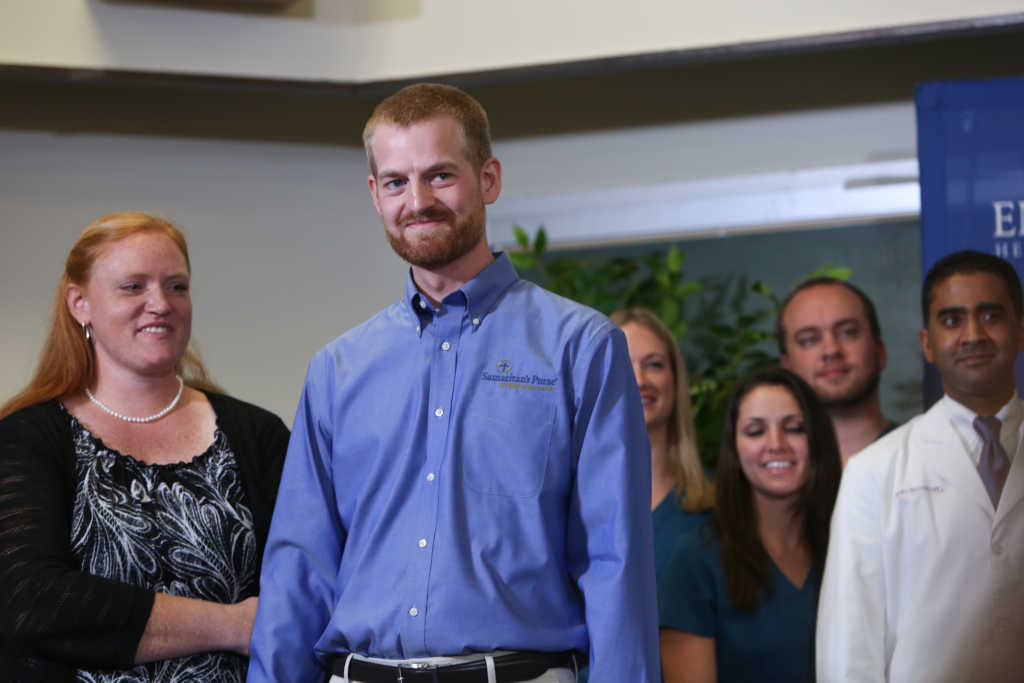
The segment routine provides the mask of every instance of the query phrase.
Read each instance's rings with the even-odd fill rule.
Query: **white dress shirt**
[[[977,414],[945,394],[940,401],[943,405],[951,422],[967,453],[977,468],[983,444],[981,437],[975,429],[973,424]],[[1022,440],[1019,432],[1024,414],[1024,401],[1014,397],[994,415],[1001,421],[1000,441],[1011,463]]]

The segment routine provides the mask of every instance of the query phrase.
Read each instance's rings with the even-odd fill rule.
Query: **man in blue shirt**
[[[486,114],[478,102],[456,88],[420,83],[381,102],[363,130],[370,165],[369,190],[393,249],[411,265],[403,298],[317,352],[311,363],[297,414],[263,566],[260,604],[254,628],[249,682],[318,681],[329,671],[336,681],[573,681],[573,653],[589,652],[592,682],[660,682],[649,498],[649,442],[623,335],[606,317],[519,279],[505,254],[491,254],[486,241],[485,209],[501,192],[501,164],[492,155]]]

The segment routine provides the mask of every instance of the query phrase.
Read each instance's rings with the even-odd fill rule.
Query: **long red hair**
[[[87,283],[94,263],[106,247],[119,240],[140,233],[153,233],[165,235],[180,249],[190,273],[191,268],[186,241],[183,234],[168,221],[140,212],[127,211],[109,214],[94,221],[85,228],[67,256],[64,272],[55,293],[50,325],[36,370],[29,384],[0,408],[0,419],[22,408],[57,397],[80,392],[93,381],[95,369],[92,350],[81,327],[71,315],[66,302],[67,287],[72,284],[83,286]],[[190,386],[218,391],[196,351],[190,346],[176,365],[176,370]]]

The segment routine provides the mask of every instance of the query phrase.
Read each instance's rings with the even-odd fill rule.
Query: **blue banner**
[[[919,86],[916,97],[921,198],[922,276],[944,255],[961,249],[973,249],[998,255],[1012,263],[1020,276],[1024,271],[1024,78],[978,81],[938,82]],[[928,405],[941,394],[935,369],[930,367],[926,376],[925,401]],[[1019,392],[1024,385],[1024,362],[1018,359],[1016,375]]]

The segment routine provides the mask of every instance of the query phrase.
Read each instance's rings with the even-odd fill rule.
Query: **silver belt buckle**
[[[402,675],[402,669],[404,668],[419,672],[420,671],[428,671],[432,670],[436,671],[438,667],[432,664],[424,662],[413,662],[411,663],[407,663],[404,667],[401,665],[396,666],[397,670],[397,674],[396,683],[403,683],[404,679]]]

